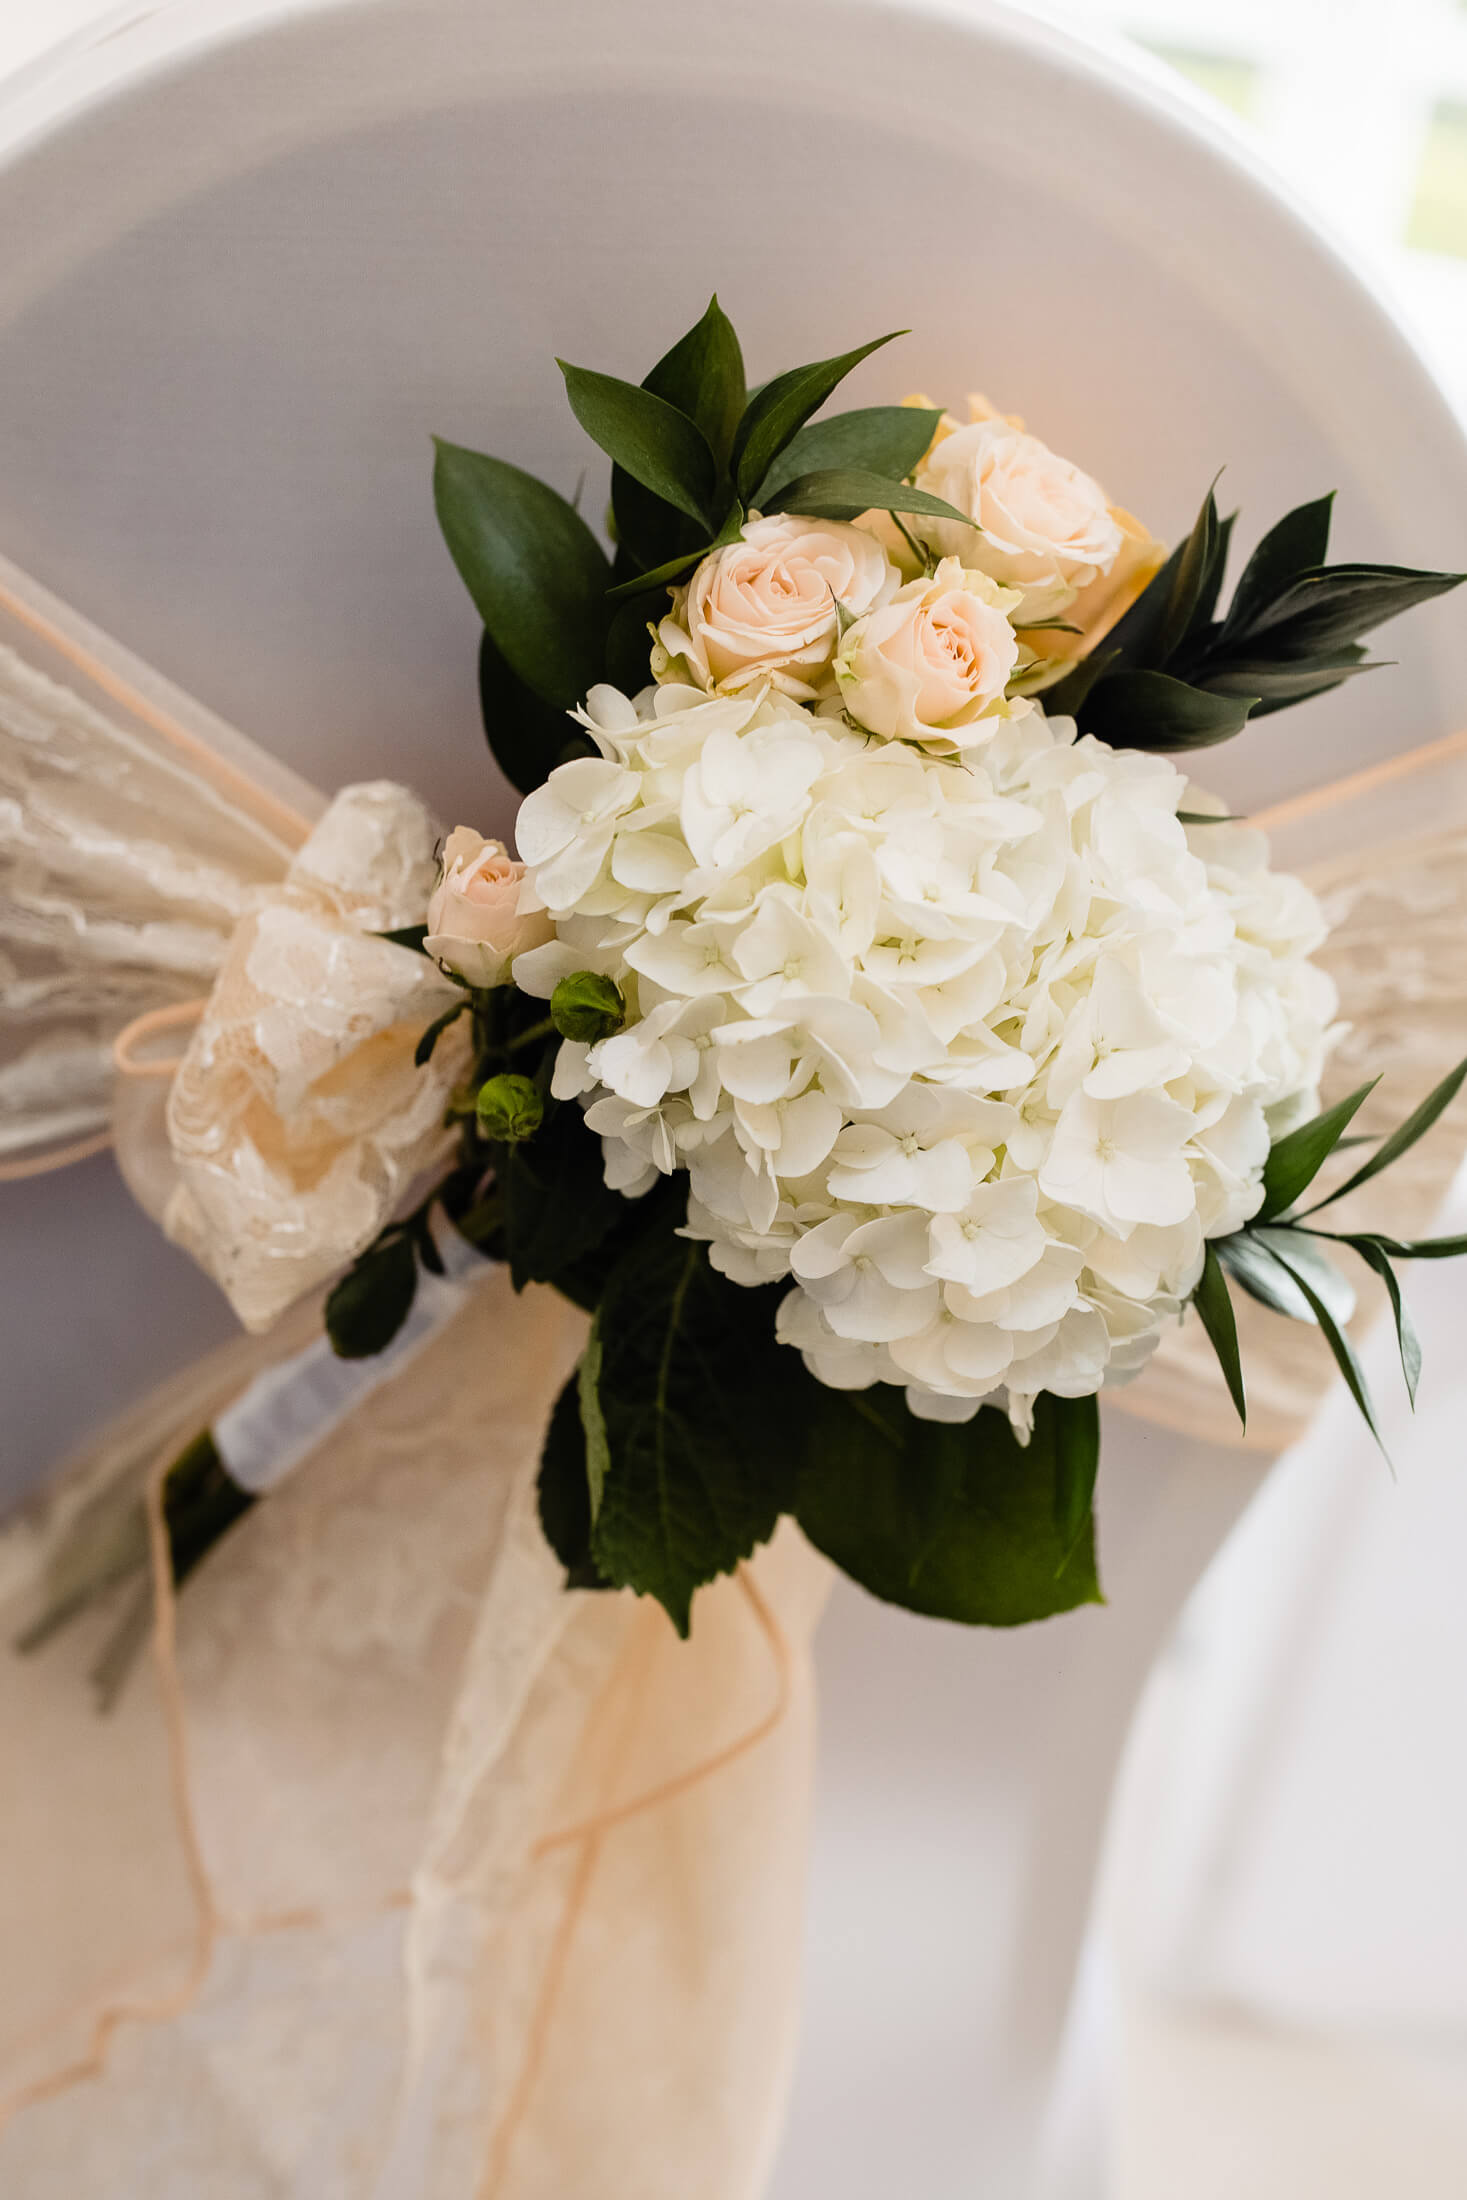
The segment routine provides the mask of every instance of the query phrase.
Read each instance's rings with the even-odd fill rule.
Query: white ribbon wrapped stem
[[[359,1411],[375,1391],[402,1371],[445,1328],[478,1284],[494,1273],[496,1265],[479,1254],[454,1230],[436,1240],[446,1273],[442,1277],[420,1270],[412,1308],[399,1331],[383,1351],[367,1359],[341,1359],[324,1334],[298,1354],[263,1372],[216,1418],[212,1432],[219,1459],[232,1480],[256,1496],[277,1486],[350,1417]]]

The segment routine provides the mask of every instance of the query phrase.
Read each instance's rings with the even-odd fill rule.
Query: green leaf
[[[1367,659],[1362,648],[1355,645],[1314,657],[1280,663],[1252,658],[1218,661],[1211,658],[1193,677],[1206,692],[1221,695],[1249,695],[1255,699],[1255,715],[1290,706],[1340,685],[1359,674],[1384,667]]]
[[[1035,1438],[1042,1444],[1052,1444],[1054,1459],[1054,1517],[1064,1555],[1057,1572],[1062,1572],[1091,1524],[1100,1450],[1100,1424],[1098,1399],[1094,1396],[1072,1399],[1044,1394],[1036,1401]]]
[[[1213,487],[1209,489],[1189,536],[1180,544],[1147,656],[1154,667],[1164,666],[1208,618],[1219,585],[1227,538],[1218,516]]]
[[[966,1425],[918,1421],[888,1385],[853,1394],[816,1387],[801,1415],[806,1434],[796,1491],[795,1513],[807,1537],[872,1594],[913,1611],[968,1624],[1015,1626],[1101,1600],[1095,1569],[1093,1527],[1087,1522],[1071,1550],[1057,1523],[1058,1474],[1054,1424],[1040,1411],[1030,1445],[1020,1446],[1004,1413],[986,1406]]]
[[[504,1204],[505,1255],[516,1291],[530,1282],[545,1282],[560,1288],[578,1304],[586,1303],[574,1281],[579,1266],[619,1225],[635,1216],[637,1206],[606,1185],[600,1139],[587,1128],[580,1106],[570,1102],[549,1104],[540,1131],[531,1142],[501,1150],[497,1168]]]
[[[1213,695],[1157,670],[1115,671],[1100,677],[1079,715],[1082,730],[1117,748],[1173,751],[1215,745],[1241,732],[1256,698]]]
[[[710,527],[717,468],[703,433],[686,414],[651,390],[559,360],[571,408],[583,429],[625,472],[663,501],[701,525]]]
[[[428,931],[426,923],[376,933],[372,935],[389,943],[421,953],[425,952],[424,944]]]
[[[609,1587],[595,1566],[590,1549],[591,1512],[588,1493],[585,1441],[580,1412],[577,1375],[573,1375],[559,1394],[547,1428],[537,1482],[538,1514],[549,1545],[566,1570],[566,1587],[601,1589]]]
[[[491,632],[486,628],[481,638],[478,665],[478,679],[481,713],[488,745],[500,770],[521,794],[534,791],[581,740],[580,730],[562,705],[547,703],[510,668]]]
[[[1467,1255],[1467,1235],[1444,1236],[1413,1241],[1403,1241],[1378,1233],[1371,1233],[1372,1240],[1394,1259],[1429,1259],[1456,1258]],[[1329,1236],[1334,1233],[1319,1232],[1314,1235]]]
[[[1351,642],[1383,623],[1458,586],[1464,575],[1372,565],[1338,565],[1300,574],[1251,619],[1247,634],[1254,645],[1265,644],[1270,655],[1307,656]]]
[[[774,1292],[740,1288],[713,1270],[703,1246],[660,1232],[647,1235],[612,1272],[596,1317],[602,1357],[594,1386],[605,1435],[604,1482],[592,1532],[592,1554],[607,1579],[658,1598],[682,1635],[688,1632],[692,1594],[699,1585],[731,1569],[772,1533],[789,1495],[800,1414],[787,1403],[802,1372],[797,1356],[774,1340]],[[590,1427],[584,1391],[581,1416]]]
[[[455,1002],[430,1024],[419,1039],[414,1054],[415,1065],[421,1067],[428,1063],[442,1034],[471,1005],[465,997]]]
[[[568,709],[600,678],[607,617],[608,561],[588,526],[568,503],[544,483],[505,462],[437,440],[433,491],[439,523],[456,567],[499,650],[516,676],[544,702]]]
[[[1271,1220],[1294,1205],[1334,1149],[1363,1102],[1379,1083],[1379,1076],[1272,1144],[1263,1175],[1264,1198],[1258,1216],[1262,1221]]]
[[[639,573],[618,583],[608,591],[608,601],[619,604],[668,586],[707,556],[710,545],[705,544],[670,559],[647,571]]]
[[[1105,639],[1118,671],[1160,668],[1168,652],[1187,630],[1212,568],[1207,546],[1216,544],[1217,523],[1215,502],[1210,489],[1191,532],[1170,556]],[[1067,713],[1074,709],[1068,699],[1062,706]]]
[[[1338,1367],[1360,1412],[1383,1454],[1389,1460],[1379,1430],[1362,1368],[1349,1338],[1337,1324],[1329,1309],[1314,1289],[1302,1265],[1291,1250],[1287,1255],[1272,1242],[1269,1249],[1272,1257],[1288,1273],[1292,1275],[1326,1339]],[[1273,1233],[1275,1239],[1285,1233]]]
[[[375,1357],[390,1343],[410,1314],[417,1286],[417,1260],[410,1236],[399,1233],[381,1237],[359,1257],[327,1296],[324,1312],[325,1328],[335,1354],[343,1359]]]
[[[1265,612],[1280,593],[1302,573],[1323,566],[1328,548],[1334,493],[1293,509],[1260,539],[1239,578],[1223,626],[1223,638],[1228,641],[1246,633],[1254,617]]]
[[[1045,708],[1048,716],[1075,717],[1083,730],[1087,717],[1087,704],[1094,690],[1119,665],[1120,651],[1103,644],[1083,658],[1077,666],[1059,682],[1052,683],[1045,692]]]
[[[905,406],[880,406],[852,410],[807,424],[794,435],[770,467],[750,501],[761,510],[772,509],[776,493],[804,474],[853,469],[899,481],[913,472],[925,454],[942,418],[941,411]]]
[[[1404,1381],[1411,1407],[1414,1411],[1422,1361],[1421,1346],[1414,1322],[1405,1303],[1389,1257],[1381,1246],[1371,1236],[1351,1237],[1348,1242],[1385,1284],[1392,1308]]]
[[[1390,1166],[1414,1145],[1437,1121],[1456,1096],[1467,1076],[1467,1058],[1441,1081],[1398,1129],[1382,1141],[1372,1156],[1341,1185],[1307,1210],[1314,1214],[1355,1190]]]
[[[1295,1258],[1308,1266],[1313,1287],[1327,1302],[1338,1320],[1347,1321],[1354,1312],[1354,1293],[1334,1264],[1301,1233],[1288,1228],[1277,1231],[1251,1224],[1242,1231],[1213,1242],[1220,1262],[1231,1277],[1253,1298],[1292,1319],[1313,1324],[1314,1317],[1309,1304],[1289,1277],[1283,1275],[1269,1253],[1273,1238],[1280,1237]]]
[[[802,475],[786,485],[770,500],[769,509],[793,514],[842,518],[872,509],[920,514],[951,520],[976,531],[976,523],[943,499],[871,472],[848,468]]]
[[[715,550],[739,538],[746,518],[743,506],[735,501],[718,532],[711,540],[658,566],[622,580],[610,590],[608,600],[613,603],[625,603],[674,581],[685,571]]]
[[[1246,822],[1246,816],[1240,814],[1203,812],[1178,810],[1176,814],[1177,821],[1185,826],[1198,827]]]
[[[1209,1243],[1205,1248],[1203,1272],[1193,1293],[1193,1302],[1220,1365],[1241,1424],[1246,1428],[1246,1399],[1234,1312],[1225,1274],[1214,1246]]]
[[[577,1373],[578,1412],[584,1437],[584,1470],[589,1499],[589,1519],[593,1526],[600,1511],[610,1459],[608,1436],[599,1393],[603,1359],[599,1311],[592,1325]]]
[[[735,435],[731,454],[736,490],[746,506],[752,504],[754,489],[761,483],[781,451],[853,368],[877,349],[908,332],[895,331],[839,356],[788,370],[761,386],[751,397]]]
[[[720,470],[727,465],[734,435],[746,402],[744,365],[738,337],[714,294],[702,318],[660,359],[643,381],[644,388],[678,409],[700,429]]]

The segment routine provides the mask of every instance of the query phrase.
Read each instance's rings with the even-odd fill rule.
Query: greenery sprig
[[[1326,565],[1333,495],[1295,508],[1262,538],[1243,569],[1224,617],[1217,610],[1235,517],[1220,518],[1210,489],[1190,534],[1098,649],[1044,696],[1047,710],[1077,717],[1081,730],[1116,746],[1173,751],[1213,745],[1238,733],[1249,720],[1299,703],[1375,667],[1360,638],[1390,619],[1459,585],[1461,574],[1360,564]]]
[[[1274,1143],[1265,1167],[1261,1208],[1241,1230],[1209,1243],[1203,1274],[1192,1299],[1221,1366],[1240,1419],[1246,1426],[1246,1395],[1229,1280],[1272,1311],[1318,1326],[1366,1423],[1384,1451],[1375,1409],[1358,1356],[1345,1328],[1354,1299],[1325,1247],[1339,1245],[1355,1253],[1383,1284],[1392,1310],[1405,1389],[1413,1409],[1421,1365],[1420,1345],[1393,1264],[1403,1260],[1455,1257],[1467,1252],[1467,1235],[1405,1241],[1374,1232],[1338,1232],[1319,1228],[1311,1219],[1380,1174],[1408,1151],[1435,1124],[1467,1079],[1464,1059],[1344,1182],[1305,1208],[1298,1205],[1329,1158],[1347,1144],[1348,1126],[1379,1080],[1373,1080]]]

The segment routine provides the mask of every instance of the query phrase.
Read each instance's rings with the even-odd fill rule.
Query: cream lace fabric
[[[468,1043],[462,1024],[449,1028],[425,1068],[415,1067],[414,1048],[427,1025],[459,995],[423,955],[373,935],[420,921],[435,879],[435,827],[416,798],[389,782],[343,789],[291,864],[280,887],[262,894],[234,930],[207,1005],[169,1091],[165,1128],[177,1178],[162,1208],[164,1230],[214,1275],[247,1328],[264,1330],[305,1291],[326,1280],[368,1244],[414,1180],[448,1146],[442,1126],[449,1094],[466,1067]],[[151,1159],[137,1159],[137,1140],[123,1140],[119,1152],[135,1183],[157,1179]]]
[[[0,560],[0,1162],[103,1130],[111,1117],[113,1035],[139,1013],[207,993],[236,924],[281,873],[324,805],[321,797],[117,649]]]
[[[456,1316],[228,1536],[174,1604],[160,1560],[156,1484],[178,1446],[319,1327],[315,1286],[372,1235],[430,1152],[455,1056],[443,1048],[431,1083],[410,1072],[411,1042],[440,998],[420,959],[370,936],[420,914],[432,830],[410,796],[380,784],[323,803],[7,570],[0,582],[0,1154],[34,1155],[112,1119],[129,1182],[216,1274],[251,1327],[286,1311],[267,1340],[247,1335],[123,1414],[0,1541],[0,1630],[21,1625],[70,1537],[148,1495],[156,1586],[152,1659],[101,1721],[84,1677],[116,1611],[92,1612],[31,1659],[0,1656],[0,1949],[0,2193],[52,2200],[755,2200],[768,2167],[791,2050],[811,1751],[810,1645],[828,1570],[789,1527],[748,1567],[699,1596],[690,1644],[678,1644],[658,1607],[621,1594],[567,1594],[535,1520],[533,1477],[547,1413],[581,1346],[581,1316],[485,1267]],[[1333,1066],[1340,1089],[1387,1065],[1393,1117],[1463,1051],[1465,789],[1461,742],[1414,777],[1287,828],[1279,857],[1300,867],[1312,846],[1337,930],[1330,953],[1352,1025]],[[1247,1341],[1256,1440],[1279,1442],[1307,1411],[1329,1365],[1299,1329],[1265,1320]],[[1210,1362],[1184,1331],[1123,1402],[1211,1436],[1228,1424]],[[175,1011],[210,994],[176,1075],[110,1092],[110,1041],[138,1012]],[[1456,1154],[1442,1137],[1388,1191],[1391,1228],[1424,1222]]]

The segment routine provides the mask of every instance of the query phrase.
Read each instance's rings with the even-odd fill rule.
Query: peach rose
[[[1040,619],[1062,613],[1079,591],[1110,571],[1122,549],[1122,533],[1101,489],[1091,477],[1006,419],[990,414],[937,439],[918,470],[916,485],[942,498],[977,523],[976,531],[955,521],[923,518],[921,535],[942,554],[960,556],[967,565],[1024,594],[1020,618]]]
[[[839,607],[856,618],[890,599],[901,578],[872,533],[842,522],[776,515],[747,522],[738,540],[706,556],[685,586],[673,591],[673,611],[660,623],[654,674],[724,694],[766,680],[796,701],[809,702],[831,692],[831,666],[839,636]]]
[[[515,956],[548,943],[554,936],[554,926],[527,877],[525,866],[511,858],[502,842],[485,839],[472,828],[455,827],[443,849],[439,882],[428,904],[425,952],[475,988],[493,988],[508,982]]]
[[[1022,673],[1022,691],[1034,694],[1060,680],[1102,641],[1158,573],[1167,557],[1166,546],[1152,536],[1143,523],[1118,506],[1110,509],[1121,536],[1121,550],[1109,570],[1081,590],[1062,613],[1064,626],[1020,631],[1020,639],[1030,658]]]
[[[979,745],[988,737],[980,721],[1011,713],[1005,691],[1018,659],[1018,643],[1008,615],[1021,599],[981,572],[965,569],[957,558],[945,558],[931,578],[921,577],[905,585],[889,603],[849,627],[834,669],[847,712],[869,731],[887,738],[919,742],[931,750],[952,753]]]

